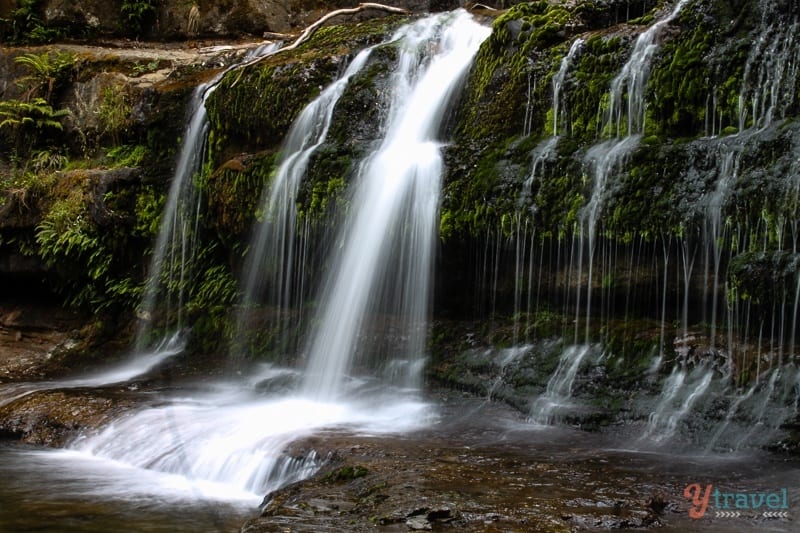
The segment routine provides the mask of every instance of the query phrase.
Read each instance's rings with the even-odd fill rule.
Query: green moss
[[[307,178],[301,185],[298,195],[298,212],[301,217],[316,220],[323,218],[327,214],[331,214],[335,206],[343,201],[349,178],[354,170],[353,161],[358,159],[346,148],[328,146],[316,152],[310,162],[310,168]],[[339,210],[343,210],[343,205],[338,205]]]
[[[398,18],[388,18],[352,25],[324,27],[317,31],[310,40],[293,50],[271,56],[251,66],[229,72],[206,102],[213,134],[210,148],[215,166],[220,165],[234,154],[244,151],[255,152],[267,149],[276,150],[300,111],[319,94],[320,90],[334,80],[341,68],[342,58],[370,44],[380,42],[390,30],[402,21]]]
[[[624,62],[623,54],[627,48],[626,43],[617,36],[595,35],[586,40],[583,50],[573,68],[574,83],[566,93],[563,106],[567,116],[568,129],[567,134],[583,142],[591,142],[601,135],[601,126],[608,107],[608,92],[612,81]]]
[[[739,96],[746,59],[754,37],[736,24],[742,20],[741,14],[751,9],[754,13],[759,11],[755,6],[741,7],[742,12],[726,13],[725,2],[717,2],[709,9],[689,8],[682,10],[677,22],[682,31],[662,44],[649,82],[648,121],[655,130],[664,136],[684,138],[717,133],[738,123]]]
[[[333,483],[350,481],[367,475],[369,471],[366,467],[359,465],[347,465],[334,470],[329,473],[322,479],[324,482]]]
[[[747,252],[734,257],[729,264],[728,277],[730,288],[728,296],[730,300],[746,300],[758,305],[763,305],[765,309],[777,302],[781,302],[781,295],[793,293],[797,282],[797,276],[800,271],[800,255],[788,252]]]
[[[273,177],[278,157],[278,153],[262,153],[254,156],[242,155],[227,162],[211,174],[201,179],[199,184],[207,199],[207,222],[214,230],[220,241],[228,245],[232,245],[243,240],[256,219],[256,215],[262,193],[271,181]]]

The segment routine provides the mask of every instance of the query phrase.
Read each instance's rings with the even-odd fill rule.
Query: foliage
[[[204,175],[199,184],[207,198],[209,222],[222,242],[231,245],[246,238],[247,232],[255,221],[255,215],[262,192],[272,179],[278,154],[259,154],[261,155],[245,158],[237,158],[228,162],[214,173]]]
[[[45,26],[40,16],[40,8],[41,0],[18,0],[15,9],[11,11],[9,19],[0,19],[0,38],[13,43],[38,43],[49,42],[62,36],[61,30],[54,28],[49,28]]]
[[[52,95],[59,86],[65,82],[75,63],[75,57],[71,52],[44,52],[40,54],[32,53],[23,54],[15,58],[15,63],[26,67],[31,73],[18,79],[14,82],[25,90],[24,100],[29,100],[34,94],[43,97],[47,102],[51,102]]]
[[[127,132],[131,125],[132,103],[126,87],[122,85],[111,85],[103,89],[98,114],[99,120],[104,134],[108,134],[111,138],[112,142],[115,146],[120,144],[123,135]]]
[[[158,234],[161,216],[166,199],[164,194],[156,191],[154,187],[150,186],[144,186],[136,197],[134,233],[151,240]]]
[[[113,163],[113,167],[135,167],[140,165],[144,159],[147,153],[147,147],[142,145],[118,145],[108,150],[106,156]]]
[[[269,57],[243,69],[235,69],[227,74],[206,102],[211,128],[209,147],[214,165],[219,166],[243,151],[255,153],[265,150],[276,151],[299,112],[318,94],[320,90],[334,79],[341,67],[340,58],[365,46],[378,42],[404,19],[397,17],[385,17],[356,24],[325,26],[314,33],[311,38],[296,49]]]
[[[49,134],[54,130],[63,130],[62,119],[70,113],[66,109],[56,110],[43,98],[34,98],[29,101],[13,100],[0,100],[0,132],[5,130],[13,140],[13,148],[19,156],[26,156],[38,142],[46,141]]]
[[[50,104],[43,98],[35,98],[30,101],[10,100],[0,101],[0,129],[5,128],[15,129],[27,126],[40,130],[51,128],[59,130],[63,130],[63,125],[59,119],[69,114],[67,110],[54,110]]]
[[[83,275],[72,279],[65,279],[61,290],[65,292],[69,304],[78,306],[90,304],[102,305],[105,300],[97,285],[104,282],[112,258],[103,247],[96,228],[92,222],[87,211],[88,201],[87,193],[80,187],[75,187],[65,197],[55,201],[36,229],[36,240],[39,247],[39,254],[48,265],[82,265]]]
[[[120,9],[122,15],[126,22],[126,27],[130,29],[130,33],[136,37],[141,36],[147,26],[153,22],[157,13],[156,0],[123,0]]]
[[[213,265],[203,272],[187,306],[190,312],[222,312],[236,301],[238,290],[238,286],[229,269],[221,265]]]
[[[153,59],[152,61],[145,63],[137,63],[132,67],[131,72],[131,76],[136,77],[158,70],[160,61],[157,59]]]

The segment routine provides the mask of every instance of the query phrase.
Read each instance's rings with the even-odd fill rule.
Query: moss
[[[752,16],[742,17],[746,13],[760,11],[756,5],[743,6],[732,12],[727,11],[726,2],[717,2],[709,6],[690,5],[682,11],[676,23],[682,30],[662,45],[649,82],[648,121],[661,135],[684,138],[718,133],[722,130],[730,132],[732,125],[738,125],[739,96],[746,60],[754,39]]]
[[[574,82],[566,92],[563,106],[567,117],[568,130],[567,134],[580,141],[591,142],[599,136],[604,116],[609,104],[608,93],[611,82],[617,74],[624,62],[623,54],[627,48],[627,43],[617,36],[595,35],[586,40],[583,51],[576,62],[573,71]]]
[[[780,301],[784,294],[794,294],[800,269],[800,253],[780,252],[749,252],[740,254],[731,260],[728,270],[728,280],[730,285],[729,298],[750,301],[766,309]]]
[[[307,178],[303,182],[298,193],[298,212],[301,218],[309,218],[313,220],[320,220],[327,214],[332,214],[335,206],[343,201],[349,180],[349,178],[354,170],[352,161],[359,160],[346,148],[341,148],[329,146],[317,151],[311,159],[309,172]],[[343,211],[343,205],[338,205],[338,210]]]
[[[202,179],[199,185],[207,197],[207,223],[214,229],[217,236],[223,243],[230,246],[245,239],[247,232],[255,221],[262,192],[272,179],[278,157],[278,153],[262,153],[257,155],[243,155],[228,161],[208,176]]]
[[[329,483],[345,482],[366,476],[369,472],[366,467],[359,465],[346,465],[332,471],[323,477],[322,481]]]
[[[398,25],[403,19],[392,17],[351,25],[322,27],[305,43],[291,51],[276,54],[246,68],[233,70],[225,76],[207,102],[213,136],[210,148],[215,166],[219,165],[236,153],[243,151],[254,152],[277,149],[299,112],[333,80],[342,67],[342,58],[370,44],[380,42],[390,30]]]

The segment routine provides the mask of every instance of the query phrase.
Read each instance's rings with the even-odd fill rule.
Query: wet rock
[[[36,379],[62,371],[64,362],[59,355],[76,343],[79,336],[78,329],[84,325],[86,319],[79,313],[65,310],[59,307],[25,302],[8,301],[0,303],[0,381],[5,382]]]
[[[25,443],[55,447],[60,447],[79,434],[96,430],[102,427],[134,405],[134,401],[120,393],[92,391],[60,391],[54,390],[29,393],[0,407],[0,436],[17,439]],[[4,393],[10,393],[7,388]]]
[[[432,530],[432,526],[430,522],[423,516],[415,516],[417,517],[412,517],[406,520],[405,524],[407,525],[410,530]]]

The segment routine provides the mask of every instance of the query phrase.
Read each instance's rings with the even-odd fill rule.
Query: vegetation
[[[123,0],[120,9],[125,26],[132,35],[138,37],[152,24],[156,17],[157,11],[156,0]]]

